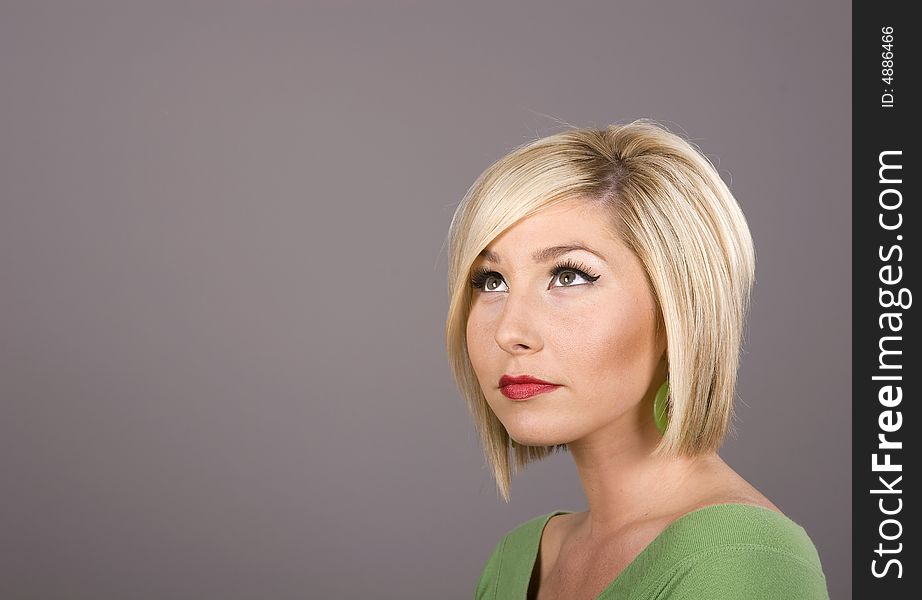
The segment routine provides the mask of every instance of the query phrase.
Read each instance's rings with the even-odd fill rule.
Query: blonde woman
[[[554,511],[521,524],[499,540],[485,565],[474,595],[484,600],[723,599],[827,599],[828,595],[820,559],[806,531],[732,469],[716,454],[730,426],[740,346],[754,270],[754,250],[746,221],[736,201],[709,161],[686,141],[653,122],[642,120],[598,130],[574,128],[521,146],[489,167],[472,186],[454,214],[449,233],[449,310],[446,328],[447,350],[455,379],[469,406],[501,497],[509,502],[511,472],[564,448],[576,464],[589,507],[585,512]]]

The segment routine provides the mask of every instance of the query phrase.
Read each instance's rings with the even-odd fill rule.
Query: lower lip
[[[525,400],[539,394],[551,391],[559,387],[558,385],[526,383],[528,384],[512,384],[501,387],[501,392],[507,397],[513,400]]]

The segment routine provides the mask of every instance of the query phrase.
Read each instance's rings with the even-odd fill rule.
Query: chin
[[[577,425],[560,407],[541,407],[536,404],[525,403],[511,406],[501,404],[497,406],[490,406],[494,414],[502,424],[510,438],[518,444],[528,446],[551,446],[570,443],[581,436],[582,428]]]
[[[571,435],[567,435],[563,432],[559,431],[549,431],[534,427],[527,427],[517,423],[511,427],[507,425],[506,430],[510,438],[520,445],[531,446],[551,446],[570,443],[575,437]]]

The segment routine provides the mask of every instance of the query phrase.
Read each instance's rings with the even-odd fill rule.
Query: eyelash
[[[574,262],[571,258],[554,266],[549,273],[550,276],[555,278],[564,272],[574,272],[584,278],[588,283],[583,285],[590,285],[596,281],[600,276],[592,274],[588,267],[581,263]],[[483,287],[488,277],[495,275],[501,277],[498,273],[483,267],[476,269],[471,278],[471,285],[474,290],[479,291],[483,291]],[[556,286],[554,287],[577,287],[576,286]]]

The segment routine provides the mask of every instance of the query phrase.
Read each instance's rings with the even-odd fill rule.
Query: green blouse
[[[607,587],[596,600],[827,600],[829,596],[819,556],[806,531],[789,518],[773,510],[749,504],[729,503],[707,506],[686,514],[669,524]],[[545,525],[551,517],[572,511],[555,511],[523,523],[504,536],[497,544],[487,561],[475,591],[475,600],[525,600]]]

